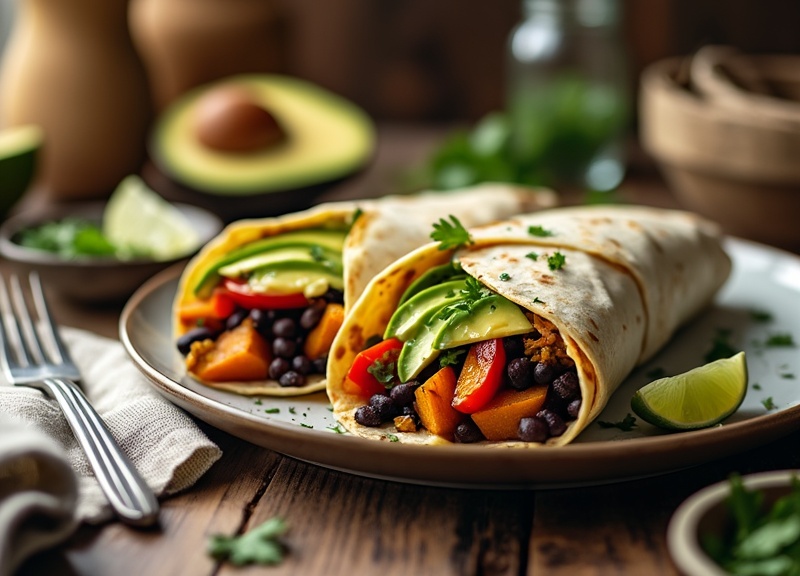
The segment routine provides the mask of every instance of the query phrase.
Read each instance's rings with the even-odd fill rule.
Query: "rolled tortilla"
[[[353,360],[369,338],[382,335],[407,286],[427,270],[455,258],[465,272],[494,291],[555,325],[565,342],[567,354],[575,361],[583,401],[578,416],[561,436],[550,438],[545,444],[559,447],[572,441],[605,407],[609,398],[634,367],[648,359],[669,340],[677,329],[708,304],[730,274],[731,262],[722,247],[718,226],[691,213],[642,207],[579,207],[554,209],[472,229],[473,244],[458,250],[440,250],[438,244],[429,243],[395,262],[371,281],[334,340],[328,367],[328,393],[337,419],[353,434],[380,440],[390,432],[402,442],[430,444],[445,442],[423,428],[416,432],[396,432],[391,424],[373,428],[359,425],[354,419],[355,410],[366,403],[345,381]],[[552,271],[547,259],[557,252],[564,256],[564,266]],[[486,444],[532,448],[543,444],[510,441]]]
[[[374,199],[320,204],[305,211],[272,218],[240,220],[229,225],[191,260],[181,276],[173,307],[173,334],[176,339],[194,326],[181,321],[178,309],[199,299],[194,288],[216,261],[235,249],[260,239],[298,230],[329,226],[350,227],[343,248],[344,302],[346,314],[373,276],[399,257],[429,241],[433,222],[453,214],[466,226],[488,223],[517,214],[554,206],[557,198],[551,190],[490,183],[448,192],[430,192],[405,196],[390,196]],[[311,393],[325,389],[324,375],[314,375],[307,378],[305,386],[283,387],[275,380],[236,382],[202,382],[212,387],[246,395],[292,396]]]

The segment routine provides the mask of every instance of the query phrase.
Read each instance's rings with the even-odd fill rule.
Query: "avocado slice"
[[[461,280],[455,280],[432,286],[421,291],[399,306],[391,318],[384,334],[384,339],[395,337],[405,341],[416,333],[422,323],[426,322],[431,317],[431,311],[437,312],[445,306],[463,298],[461,291],[465,286],[465,282]]]
[[[255,256],[289,248],[303,248],[310,254],[314,251],[319,251],[321,256],[332,260],[338,256],[337,260],[341,265],[341,254],[347,232],[341,229],[330,229],[318,228],[293,231],[255,241],[235,249],[212,263],[206,270],[193,289],[195,294],[199,297],[205,297],[220,280],[220,269],[251,258]]]
[[[497,294],[493,294],[474,302],[467,314],[457,314],[451,317],[447,323],[438,333],[432,344],[438,350],[447,349],[493,338],[500,338],[527,333],[533,330],[533,326],[519,306],[515,303]]]
[[[466,278],[466,274],[462,272],[455,262],[449,262],[449,263],[434,267],[428,270],[411,283],[405,291],[400,299],[399,304],[403,304],[415,295],[426,289],[450,280]]]
[[[248,283],[256,293],[280,293],[285,294],[302,292],[308,297],[317,297],[325,293],[329,287],[342,290],[344,286],[342,275],[332,271],[320,262],[308,261],[287,260],[274,262],[253,270],[248,279]]]
[[[422,322],[412,338],[405,341],[397,360],[398,376],[401,382],[407,382],[413,379],[426,367],[439,356],[440,350],[435,348],[433,344],[438,337],[441,330],[446,327],[448,320],[438,314],[441,309],[433,309],[427,315],[427,321]]]
[[[222,276],[232,278],[242,277],[255,270],[267,267],[277,263],[292,262],[316,262],[331,272],[341,276],[343,269],[341,253],[315,245],[299,244],[270,249],[246,258],[241,259],[219,268],[218,273]]]
[[[21,125],[0,130],[0,183],[2,183],[2,194],[0,194],[0,216],[4,216],[9,209],[19,200],[29,187],[35,175],[39,151],[43,144],[44,138],[44,131],[37,125]]]
[[[159,169],[173,180],[191,189],[210,194],[225,196],[244,196],[297,189],[339,179],[356,171],[370,160],[375,146],[375,127],[369,116],[356,105],[317,85],[291,76],[268,74],[248,74],[228,77],[194,89],[173,102],[157,120],[149,146],[151,157]],[[255,149],[243,151],[222,150],[206,145],[198,136],[199,111],[210,95],[233,89],[247,91],[253,102],[273,116],[285,134],[278,142]]]

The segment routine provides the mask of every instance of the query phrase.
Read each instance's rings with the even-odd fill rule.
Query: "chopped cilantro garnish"
[[[598,421],[598,425],[604,428],[617,428],[623,431],[627,432],[632,430],[636,425],[636,418],[629,412],[620,422],[615,422]]]
[[[550,270],[559,270],[564,266],[566,258],[563,254],[558,251],[548,257],[547,260],[548,266]]]
[[[546,229],[539,225],[533,225],[528,227],[528,234],[532,236],[541,237],[548,237],[553,235],[552,231]]]
[[[346,434],[346,430],[343,425],[339,422],[337,420],[337,423],[333,426],[329,426],[325,428],[329,429],[337,434]]]
[[[787,372],[781,374],[781,378],[786,379],[795,379],[795,375],[792,373]]]
[[[289,412],[294,415],[296,414],[296,409],[293,407],[289,407]]]
[[[396,361],[390,360],[391,356],[391,352],[386,352],[379,358],[374,361],[366,370],[379,382],[388,388],[392,381],[394,380],[396,371]]]
[[[450,349],[443,351],[439,358],[439,364],[441,369],[447,366],[457,365],[459,362],[459,356],[464,353],[465,353],[465,349]]]
[[[271,414],[275,414],[280,412],[280,408],[267,408],[266,410],[265,408],[265,413]]]
[[[262,403],[263,403],[261,399],[257,399],[253,402],[257,405],[262,405]]]
[[[546,303],[538,297],[534,297],[533,302],[533,303],[544,304]]]
[[[536,260],[538,259],[539,255],[538,253],[534,252],[530,252],[526,254],[525,257],[535,261]]]
[[[313,425],[308,424],[306,423],[302,423],[301,421],[300,425],[301,427],[308,428],[313,428]]]
[[[391,442],[399,442],[399,438],[396,435],[392,434],[387,434],[385,437]]]
[[[508,273],[504,272],[501,272],[498,278],[502,281],[507,281],[511,279],[511,277]]]
[[[439,242],[439,249],[444,250],[470,244],[473,242],[471,235],[455,216],[450,215],[450,223],[442,217],[439,222],[433,224],[434,231],[430,235],[433,240]]]
[[[757,322],[769,322],[773,320],[773,316],[770,312],[763,310],[754,309],[750,311],[750,315],[753,320]]]
[[[211,537],[208,548],[208,553],[217,560],[226,560],[235,565],[258,564],[279,564],[283,559],[285,551],[284,545],[280,542],[280,538],[287,530],[287,526],[284,520],[274,516],[244,534],[232,536],[215,535]]]
[[[730,329],[720,328],[717,330],[712,343],[712,348],[706,354],[704,358],[707,364],[708,363],[719,359],[733,357],[738,351],[730,344],[730,339],[732,332]]]
[[[780,333],[769,336],[765,342],[765,346],[770,347],[794,347],[794,343],[792,335],[788,333]]]
[[[761,401],[762,405],[768,410],[772,410],[776,408],[776,406],[774,402],[772,397],[771,396],[766,398]]]
[[[751,385],[754,390],[761,390],[762,388],[762,386],[758,383],[755,383]]]

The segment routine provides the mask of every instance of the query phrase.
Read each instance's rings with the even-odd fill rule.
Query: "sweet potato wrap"
[[[572,417],[563,412],[564,428],[540,442],[522,440],[491,430],[503,440],[494,441],[486,436],[468,439],[491,445],[530,447],[568,444],[603,410],[612,394],[633,368],[657,352],[680,326],[708,304],[730,274],[730,259],[722,248],[718,226],[691,213],[641,207],[579,207],[548,210],[470,229],[471,244],[442,251],[440,243],[428,243],[395,262],[372,280],[348,316],[333,343],[328,368],[327,390],[337,418],[350,432],[368,438],[427,444],[453,441],[453,429],[437,436],[423,425],[406,427],[409,408],[402,412],[400,428],[394,420],[361,424],[356,412],[375,403],[353,380],[354,361],[372,342],[383,337],[392,318],[410,286],[429,271],[452,263],[457,271],[477,280],[484,291],[498,294],[519,306],[530,321],[530,332],[513,338],[523,339],[524,353],[542,363],[557,354],[559,345],[567,352],[561,368],[575,373],[580,386]],[[514,397],[506,379],[495,399],[479,411],[459,418],[471,425],[481,413],[488,421],[499,396]],[[421,411],[419,389],[428,383],[423,379],[413,384],[418,387],[414,409]],[[389,391],[401,380],[382,379]],[[552,382],[546,392],[548,399],[555,396]]]
[[[300,395],[324,389],[324,365],[330,343],[342,318],[372,277],[400,256],[429,241],[433,222],[452,214],[468,225],[491,222],[516,214],[553,206],[557,200],[552,191],[499,184],[487,184],[461,190],[322,204],[305,211],[272,218],[242,220],[230,224],[189,263],[181,276],[173,307],[173,333],[179,343],[193,332],[209,328],[190,353],[187,343],[187,369],[195,378],[212,387],[248,395]],[[274,240],[295,237],[294,247],[280,249],[301,260],[315,260],[329,265],[327,286],[338,293],[340,300],[326,307],[328,295],[309,291],[308,280],[303,273],[293,272],[292,287],[277,286],[267,278],[259,284],[251,280],[258,271],[254,266],[274,265],[275,255],[266,258],[255,249]],[[293,341],[288,352],[273,349],[278,331],[254,329],[256,321],[247,318],[240,327],[242,308],[247,312],[257,308],[260,315],[287,315],[294,318]],[[310,306],[338,313],[323,316],[324,327],[312,336],[311,330],[301,327],[300,314]],[[302,236],[308,232],[341,235],[338,245],[314,245],[315,239]],[[308,362],[294,359],[310,347],[314,350],[310,358],[319,368],[309,367]],[[288,365],[280,372],[270,371],[270,365],[282,356]],[[231,306],[228,298],[215,299],[224,284],[227,295],[235,298],[235,306]],[[302,376],[281,380],[275,375],[294,371]],[[238,287],[243,287],[247,293],[243,298]],[[235,263],[237,253],[246,255]]]

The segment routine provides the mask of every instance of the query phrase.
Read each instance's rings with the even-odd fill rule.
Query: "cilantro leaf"
[[[525,257],[535,261],[536,260],[538,259],[539,255],[538,253],[534,252],[530,252],[526,254]]]
[[[564,255],[557,251],[546,259],[550,270],[560,270],[564,266],[566,259]]]
[[[444,368],[446,366],[451,366],[459,364],[459,356],[464,353],[465,353],[465,349],[449,349],[444,351],[443,351],[439,358],[439,362],[440,368]]]
[[[444,250],[452,248],[457,248],[464,245],[472,244],[473,240],[470,234],[455,216],[450,215],[450,222],[443,218],[437,223],[432,224],[434,229],[430,236],[433,240],[439,242],[439,249]]]
[[[511,277],[508,273],[504,272],[503,272],[499,274],[498,278],[502,281],[507,281],[511,279]]]
[[[278,564],[283,560],[285,548],[279,539],[287,530],[287,526],[284,520],[278,517],[273,517],[243,534],[236,536],[213,535],[209,543],[208,552],[216,560],[226,560],[237,566],[248,564]]]
[[[532,236],[539,237],[548,237],[553,236],[553,232],[544,228],[540,225],[533,225],[528,227],[528,234]]]
[[[766,398],[761,401],[762,404],[766,410],[773,410],[777,407],[774,402],[773,398],[771,396]]]
[[[386,352],[379,358],[378,358],[367,368],[367,372],[373,376],[379,382],[388,388],[391,383],[395,378],[396,370],[396,361],[390,360],[391,354],[390,352]]]
[[[479,281],[469,275],[465,281],[466,287],[460,291],[469,302],[474,302],[491,294],[490,290],[482,285]]]
[[[620,422],[615,422],[597,421],[601,428],[617,428],[623,431],[627,432],[632,430],[636,425],[636,418],[629,412]]]
[[[777,334],[771,334],[765,342],[765,346],[770,347],[794,347],[794,343],[792,335],[788,333],[779,333]]]

